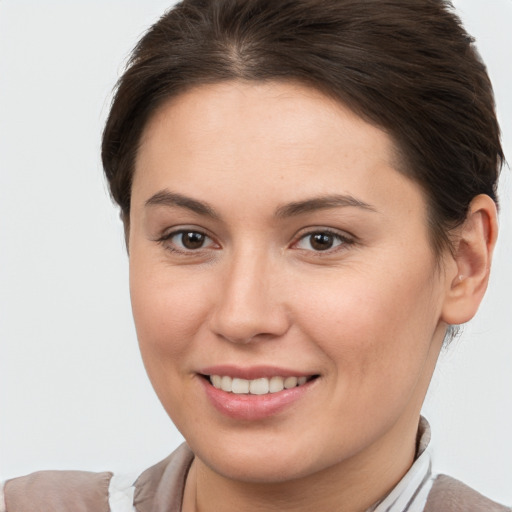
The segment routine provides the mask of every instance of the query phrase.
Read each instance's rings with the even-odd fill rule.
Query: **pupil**
[[[327,250],[331,248],[333,244],[333,236],[328,234],[319,233],[311,236],[311,245],[314,249],[322,251],[323,250]]]
[[[204,242],[205,235],[195,232],[187,232],[182,234],[182,240],[183,246],[189,249],[196,249],[201,248]]]

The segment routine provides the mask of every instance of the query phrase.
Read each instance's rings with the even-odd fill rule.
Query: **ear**
[[[459,229],[458,236],[452,263],[446,266],[447,272],[447,292],[442,312],[442,320],[451,325],[458,325],[467,322],[475,315],[486,290],[488,283],[493,252],[496,242],[498,230],[496,205],[490,197],[482,194],[475,197],[471,203],[466,221]]]

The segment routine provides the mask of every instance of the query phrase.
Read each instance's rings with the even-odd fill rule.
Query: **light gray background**
[[[120,222],[108,199],[99,160],[100,137],[111,89],[131,48],[146,28],[171,4],[165,0],[91,0],[84,2],[65,0],[0,0],[0,477],[7,478],[40,469],[80,469],[128,472],[140,470],[166,456],[181,440],[152,392],[140,361],[130,311],[127,280],[127,261]],[[511,339],[512,297],[512,179],[506,167],[502,184],[501,233],[489,293],[477,317],[441,359],[424,411],[433,427],[435,468],[458,477],[493,498],[512,504],[512,346]],[[476,40],[494,81],[506,153],[512,161],[512,0],[458,0],[456,6]]]

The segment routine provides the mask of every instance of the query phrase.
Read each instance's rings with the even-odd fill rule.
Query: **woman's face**
[[[200,460],[219,474],[249,481],[279,481],[309,475],[334,465],[356,464],[392,453],[408,434],[411,447],[419,412],[445,332],[441,314],[448,281],[438,270],[429,242],[425,201],[419,186],[397,172],[392,141],[383,131],[363,121],[341,105],[304,86],[279,83],[258,84],[233,82],[198,87],[163,105],[146,128],[136,164],[129,236],[131,295],[140,348],[149,377],[163,405]]]

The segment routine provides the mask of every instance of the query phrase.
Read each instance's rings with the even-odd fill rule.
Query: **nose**
[[[227,265],[222,274],[220,286],[211,318],[210,328],[218,336],[233,343],[244,344],[265,339],[275,339],[285,334],[289,328],[290,324],[289,314],[283,300],[282,279],[276,266],[263,257],[255,257],[253,253],[240,256]]]

